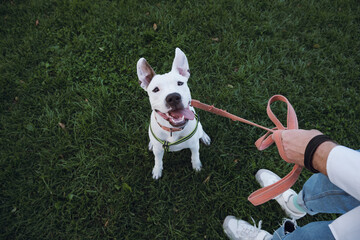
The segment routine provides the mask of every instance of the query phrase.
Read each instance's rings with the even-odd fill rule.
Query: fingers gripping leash
[[[267,131],[267,133],[257,140],[255,144],[258,150],[263,150],[269,147],[275,142],[279,153],[282,159],[289,162],[286,156],[283,148],[281,135],[283,130],[290,129],[298,129],[298,123],[295,111],[289,101],[283,95],[275,95],[269,99],[267,107],[267,113],[271,121],[275,124],[274,128],[270,129],[257,124],[217,108],[203,103],[197,100],[192,100],[191,104],[193,107],[201,109],[233,120],[238,121],[263,129]],[[290,188],[296,181],[301,173],[302,167],[298,165],[294,165],[292,171],[279,181],[269,186],[259,189],[251,194],[248,199],[254,206],[260,205],[272,199]],[[271,104],[277,101],[285,102],[287,105],[287,123],[286,127],[279,121],[271,109]]]

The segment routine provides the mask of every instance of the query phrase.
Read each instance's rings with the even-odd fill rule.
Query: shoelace
[[[241,224],[243,225],[238,225],[237,229],[236,234],[243,239],[255,239],[261,230],[262,222],[262,220],[260,220],[257,227],[256,224],[255,220],[251,217],[252,220],[254,224],[253,226],[251,225],[247,225]]]

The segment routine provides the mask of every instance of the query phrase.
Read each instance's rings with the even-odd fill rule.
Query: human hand
[[[317,130],[304,130],[300,129],[298,130],[288,130],[282,131],[282,141],[283,147],[285,154],[289,161],[300,166],[304,166],[304,156],[305,150],[307,146],[311,139],[318,135],[323,134]],[[321,144],[317,149],[313,157],[313,167],[319,171],[326,175],[327,174],[326,167],[327,158],[332,148],[337,145],[333,142],[329,141]]]
[[[323,133],[317,130],[304,130],[300,129],[298,130],[288,130],[282,131],[282,142],[283,146],[286,156],[290,162],[294,163],[301,166],[304,166],[304,155],[306,147],[312,138]]]

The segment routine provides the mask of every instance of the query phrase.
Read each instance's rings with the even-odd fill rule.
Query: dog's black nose
[[[166,103],[170,105],[172,107],[176,107],[180,102],[181,104],[181,95],[178,93],[172,93],[168,95],[165,100],[166,100]]]

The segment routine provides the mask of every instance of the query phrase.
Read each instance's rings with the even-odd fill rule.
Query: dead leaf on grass
[[[60,122],[57,124],[64,130],[66,130],[65,124]]]

